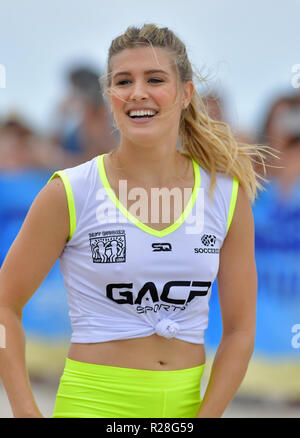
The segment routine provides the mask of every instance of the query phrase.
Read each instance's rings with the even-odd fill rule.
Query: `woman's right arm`
[[[23,308],[44,280],[63,250],[69,235],[69,216],[67,199],[63,183],[60,178],[54,178],[40,191],[31,206],[19,232],[8,252],[0,270],[0,326],[5,334],[5,348],[0,348],[0,377],[3,382],[13,413],[14,417],[42,417],[34,398],[31,388],[25,361],[25,335],[22,323],[22,316]]]

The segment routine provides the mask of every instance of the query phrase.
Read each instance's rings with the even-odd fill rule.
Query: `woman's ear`
[[[184,95],[183,98],[183,109],[186,109],[190,102],[191,101],[194,90],[194,85],[192,81],[189,81],[184,83],[183,88]]]

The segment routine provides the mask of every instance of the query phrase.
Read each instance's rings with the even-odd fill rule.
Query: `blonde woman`
[[[0,323],[6,327],[7,348],[0,351],[1,374],[15,417],[42,417],[30,387],[24,356],[25,343],[21,311],[59,257],[69,302],[72,333],[69,352],[57,394],[53,417],[88,417],[185,418],[220,417],[236,393],[245,375],[254,346],[257,280],[254,253],[254,232],[251,204],[260,185],[253,167],[254,158],[261,157],[259,147],[237,144],[228,126],[209,118],[195,89],[192,69],[183,43],[171,30],[150,24],[139,28],[131,27],[113,41],[109,51],[105,89],[120,135],[120,144],[112,153],[100,155],[78,166],[56,172],[37,196],[2,266],[0,276]],[[217,277],[223,324],[223,334],[215,357],[206,391],[202,399],[200,395],[201,378],[205,364],[204,334],[208,323],[208,310],[211,285]],[[163,195],[157,203],[157,189]]]

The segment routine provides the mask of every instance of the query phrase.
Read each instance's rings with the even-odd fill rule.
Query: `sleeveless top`
[[[189,200],[181,215],[171,226],[159,231],[147,226],[126,208],[126,203],[117,198],[108,181],[102,154],[78,166],[54,172],[49,181],[58,175],[63,181],[67,197],[70,220],[70,234],[59,260],[67,295],[72,331],[71,342],[90,343],[150,336],[155,333],[166,338],[174,337],[187,342],[199,344],[204,343],[204,332],[208,324],[209,302],[212,284],[218,273],[220,249],[227,234],[234,212],[238,190],[238,180],[218,173],[213,200],[207,195],[211,176],[192,159],[195,179],[193,190],[189,190]]]

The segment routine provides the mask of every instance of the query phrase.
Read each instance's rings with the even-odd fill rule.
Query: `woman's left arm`
[[[220,262],[218,274],[218,289],[223,328],[221,340],[214,359],[207,388],[200,408],[195,418],[221,417],[236,393],[246,373],[249,361],[253,352],[255,339],[257,281],[254,247],[254,224],[250,201],[244,189],[240,185],[232,222],[220,252]]]

